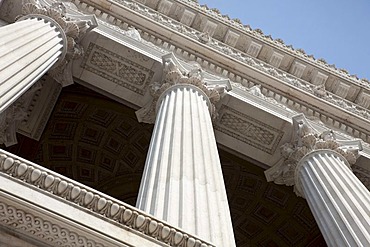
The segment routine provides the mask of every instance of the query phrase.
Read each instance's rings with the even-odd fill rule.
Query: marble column
[[[293,186],[296,194],[305,198],[324,237],[328,246],[370,246],[370,192],[354,174],[351,169],[351,165],[355,163],[358,155],[358,151],[362,149],[360,141],[337,141],[334,131],[325,131],[320,135],[313,129],[301,114],[293,119],[293,133],[292,142],[284,145],[281,148],[283,160],[265,172],[268,181],[274,181],[275,183]]]
[[[89,16],[82,14],[75,10],[72,3],[36,1],[32,0],[23,0],[22,3],[21,15],[17,16],[15,23],[0,27],[0,144],[4,144],[8,146],[16,143],[16,134],[19,124],[28,118],[28,105],[24,103],[26,98],[30,98],[32,93],[36,87],[31,88],[45,73],[56,82],[64,86],[72,84],[74,80],[72,74],[72,63],[74,59],[79,57],[83,54],[83,50],[79,43],[86,33],[97,26],[97,20],[93,15]]]
[[[156,102],[157,110],[155,124],[137,202],[137,207],[190,233],[198,236],[203,240],[208,241],[216,246],[235,246],[231,220],[218,151],[212,125],[211,114],[215,109],[209,97],[211,93],[204,86],[201,90],[201,80],[195,76],[191,75],[184,76],[179,71],[175,71],[176,76],[171,79],[167,78],[174,74],[174,70],[165,72],[164,86],[166,90],[159,90],[161,94]]]
[[[63,86],[73,84],[72,69],[72,61],[76,58],[82,56],[83,50],[79,43],[86,33],[98,25],[95,16],[88,16],[73,10],[69,10],[67,6],[71,6],[73,3],[53,2],[50,3],[31,0],[23,0],[21,15],[17,17],[15,23],[0,27],[0,114],[4,112],[10,105],[26,91],[43,75],[47,72],[54,79]]]
[[[0,28],[0,63],[0,113],[2,112],[26,91],[43,75],[60,59],[62,59],[66,51],[66,37],[60,25],[51,18],[43,15],[32,15],[14,23]]]
[[[343,156],[336,152],[331,150],[318,150],[312,152],[305,156],[299,161],[296,172],[297,183],[296,185],[297,189],[306,199],[322,233],[326,241],[329,246],[370,246],[370,192],[352,172],[347,161]]]

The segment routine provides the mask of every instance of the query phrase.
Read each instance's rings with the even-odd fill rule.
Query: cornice
[[[146,6],[131,0],[123,0],[107,1],[107,5],[101,6],[96,1],[88,0],[77,0],[76,3],[79,7],[91,13],[99,13],[100,17],[112,23],[129,21],[133,20],[125,20],[123,13],[127,11],[138,16],[136,21],[140,21],[145,19],[158,24],[158,28],[165,29],[177,35],[182,39],[187,40],[186,44],[171,43],[172,41],[154,37],[158,34],[152,33],[149,34],[141,30],[144,26],[137,27],[143,38],[147,37],[150,41],[163,48],[172,51],[181,56],[187,56],[187,59],[196,61],[203,67],[222,77],[226,76],[242,84],[246,81],[251,80],[262,85],[260,86],[270,92],[276,100],[282,103],[289,101],[294,101],[289,107],[300,105],[299,111],[309,115],[313,114],[321,119],[325,118],[327,123],[345,129],[349,133],[357,137],[361,137],[364,141],[368,141],[369,135],[367,127],[369,123],[370,115],[370,111],[354,103],[325,90],[325,89],[293,76],[268,64],[250,56],[215,39],[209,37],[205,39],[204,33],[198,31],[190,28],[177,21],[166,16]],[[213,52],[212,59],[203,57],[203,55],[196,52],[192,54],[185,50],[183,46],[189,47],[189,41],[194,42],[194,47],[198,47]],[[229,67],[224,67],[217,65],[219,60],[226,63],[227,59],[233,63],[228,63]],[[263,79],[250,78],[251,73]],[[250,72],[246,72],[249,68]]]
[[[274,39],[269,35],[265,35],[261,29],[253,29],[248,25],[243,25],[239,19],[231,19],[229,16],[220,14],[216,9],[210,9],[205,5],[201,5],[195,1],[189,0],[171,0],[169,1],[180,3],[221,23],[227,26],[245,34],[271,46],[292,56],[301,59],[307,63],[320,68],[330,73],[333,73],[337,76],[343,79],[351,82],[365,87],[370,88],[370,82],[366,79],[360,79],[353,75],[351,75],[344,69],[337,69],[335,65],[331,65],[327,64],[323,58],[316,59],[311,55],[306,54],[303,49],[294,49],[292,45],[285,44],[283,40],[279,38]]]
[[[214,245],[205,242],[185,232],[142,212],[135,208],[72,180],[64,177],[56,173],[0,149],[0,173],[14,180],[23,185],[46,194],[51,197],[60,199],[73,206],[109,221],[124,227],[128,227],[133,231],[152,239],[171,246],[192,247],[210,247]],[[32,224],[27,226],[33,227]]]

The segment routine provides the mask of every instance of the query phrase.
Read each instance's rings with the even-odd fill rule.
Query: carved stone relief
[[[143,95],[145,94],[146,90],[154,75],[153,71],[140,65],[126,58],[104,48],[94,43],[90,43],[87,50],[82,62],[81,67],[89,71],[130,90],[138,94]]]
[[[344,99],[325,89],[324,85],[314,85],[304,80],[298,79],[286,72],[278,69],[271,65],[249,56],[239,50],[229,46],[218,40],[211,38],[206,34],[199,31],[158,12],[154,10],[130,0],[117,0],[118,3],[138,13],[146,16],[169,28],[177,33],[181,33],[194,40],[206,43],[210,47],[238,61],[248,65],[261,72],[274,77],[283,83],[290,84],[293,88],[298,88],[313,96],[312,100],[323,100],[331,103],[329,107],[333,107],[332,104],[348,112],[344,114],[356,114],[358,117],[365,118],[360,121],[365,121],[370,118],[370,114],[369,110],[348,100]],[[147,35],[146,39],[166,49],[172,45],[169,42],[156,37],[154,33],[149,33],[141,32]],[[195,54],[190,54],[185,50],[180,47],[176,47],[176,53],[181,53],[187,59],[203,60]],[[210,69],[215,68],[216,73],[231,74],[227,69],[217,66],[210,61],[203,62],[208,65]],[[250,30],[250,28],[244,27],[252,34],[264,38],[260,34],[260,30]],[[318,113],[324,117],[330,116],[330,112],[323,111]],[[285,46],[281,40],[272,41],[275,45],[281,45]],[[302,51],[293,51],[294,54],[306,56]],[[307,108],[307,111],[299,111],[309,115],[312,110]],[[204,12],[213,12],[206,9],[201,10]],[[286,97],[290,98],[290,95],[282,95],[282,98]],[[187,0],[183,2],[187,5],[190,4]],[[199,7],[195,2],[194,4],[195,9]],[[297,99],[289,99],[289,101],[297,101]],[[366,141],[366,137],[360,137]],[[263,81],[257,82],[263,84]],[[306,101],[305,104],[310,103]],[[323,64],[320,62],[318,65]],[[265,40],[271,40],[267,38]],[[280,103],[284,103],[282,100]]]
[[[83,54],[83,50],[79,43],[86,33],[88,31],[97,26],[97,24],[94,16],[78,15],[70,15],[66,10],[71,8],[72,3],[68,3],[68,9],[67,4],[60,1],[54,1],[51,5],[44,2],[40,3],[39,1],[31,0],[23,0],[22,14],[16,17],[17,20],[22,20],[31,17],[45,16],[54,20],[62,31],[64,45],[63,52],[60,59],[58,61],[49,71],[49,73],[53,78],[64,86],[73,84],[73,81],[71,69],[73,60],[82,56]]]
[[[139,211],[134,207],[130,206],[85,186],[42,167],[13,155],[0,149],[0,172],[8,176],[27,187],[31,187],[37,192],[41,192],[55,198],[63,199],[67,203],[86,211],[90,212],[98,217],[103,217],[122,226],[130,228],[140,234],[143,234],[162,243],[171,246],[194,247],[212,247],[213,245],[200,240],[178,229],[173,228],[165,222],[161,222]],[[43,220],[29,216],[25,213],[14,208],[9,208],[8,205],[0,203],[0,222],[27,231],[36,236],[43,233],[44,227],[47,234],[52,234],[49,241],[59,241],[64,238],[70,236],[72,241],[78,241],[78,245],[71,244],[71,246],[102,246],[94,243],[90,244],[84,244],[87,240],[71,232],[67,229],[59,228],[50,222],[44,222]],[[48,239],[49,235],[43,236],[40,237]]]
[[[214,128],[219,131],[235,138],[264,152],[270,154],[274,153],[281,139],[284,134],[284,132],[267,124],[255,119],[254,118],[229,107],[225,105],[222,105],[219,112],[219,119],[216,124]]]
[[[59,225],[32,214],[23,210],[7,204],[3,202],[0,202],[0,224],[14,228],[18,231],[23,234],[29,235],[34,238],[45,243],[55,246],[79,246],[100,247],[104,247],[105,245],[96,242],[78,234],[66,228],[59,226]]]
[[[190,70],[185,69],[171,52],[170,54],[163,56],[163,73],[161,82],[156,82],[151,85],[150,92],[153,98],[144,107],[136,112],[137,115],[140,122],[153,123],[155,122],[155,114],[158,101],[163,92],[172,86],[179,84],[190,84],[199,88],[208,98],[210,102],[209,107],[212,119],[216,119],[217,115],[215,104],[219,101],[221,97],[229,87],[229,83],[224,80],[212,81],[212,83],[208,83],[203,78],[203,71],[200,65],[196,63],[190,64]]]
[[[295,193],[299,196],[303,196],[296,188],[296,172],[299,163],[304,156],[316,150],[332,150],[343,156],[350,166],[356,163],[359,153],[362,148],[361,142],[359,140],[349,141],[341,141],[336,139],[335,133],[331,130],[324,131],[320,134],[309,124],[303,114],[293,117],[293,130],[291,142],[286,143],[280,146],[280,150],[282,158],[276,165],[265,171],[267,181],[273,181],[277,184],[283,184],[289,186],[295,186]]]
[[[25,122],[29,116],[29,111],[28,113],[29,108],[32,103],[32,99],[36,92],[40,90],[42,87],[41,81],[36,83],[30,89],[19,98],[3,112],[0,115],[0,144],[5,144],[5,146],[9,146],[13,145],[17,143],[16,134],[17,131],[22,122]]]

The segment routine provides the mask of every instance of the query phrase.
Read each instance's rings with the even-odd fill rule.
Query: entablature
[[[320,70],[323,70],[340,78],[354,83],[363,85],[369,89],[369,82],[365,79],[360,80],[355,75],[350,75],[343,69],[336,69],[334,65],[327,64],[324,59],[315,59],[312,55],[308,55],[301,49],[295,49],[290,45],[286,45],[280,38],[274,39],[269,35],[265,35],[260,29],[253,29],[248,25],[243,25],[239,19],[231,19],[228,15],[223,15],[216,9],[210,9],[205,5],[199,5],[196,1],[186,0],[142,0],[137,2],[139,2],[153,9],[158,9],[158,6],[163,2],[171,3],[171,11],[169,10],[167,14],[169,17],[176,19],[180,16],[184,9],[188,11],[192,11],[200,20],[205,19],[217,23],[218,31],[219,35],[215,34],[214,37],[220,41],[230,30],[240,35],[240,39],[243,37],[262,43],[267,50],[280,52],[289,57],[288,60],[295,60],[310,64]],[[242,51],[249,48],[240,40],[238,42],[239,45],[235,44],[233,47],[240,49]],[[198,26],[193,24],[194,25],[188,25],[198,30],[202,30]],[[261,60],[267,61],[263,54]]]
[[[149,99],[148,86],[151,82],[158,81],[161,75],[161,56],[172,51],[185,62],[195,62],[215,78],[230,78],[232,87],[240,89],[239,95],[244,91],[249,98],[248,92],[257,92],[255,86],[259,86],[257,95],[270,99],[269,105],[277,105],[319,119],[330,128],[337,129],[354,137],[369,142],[369,131],[368,127],[370,115],[369,110],[355,104],[327,91],[319,85],[321,81],[330,81],[331,78],[320,72],[315,73],[315,79],[312,84],[288,74],[272,66],[205,35],[194,29],[186,28],[180,23],[147,7],[130,0],[112,1],[101,2],[101,1],[84,0],[75,2],[80,11],[95,13],[99,19],[99,27],[86,35],[82,41],[85,53],[81,60],[75,60],[73,73],[74,78],[84,82],[94,88],[112,95],[117,99],[121,99],[133,106],[139,108]],[[354,95],[346,85],[338,87],[335,81],[333,88],[339,94]],[[361,98],[356,101],[368,106],[367,92],[361,92]],[[280,53],[274,55],[279,58]]]
[[[211,247],[215,245],[204,241],[141,211],[136,208],[61,175],[0,149],[0,183],[1,187],[0,194],[0,226],[36,242],[38,246],[89,246],[93,247],[116,246],[143,246],[154,247],[158,246]]]
[[[367,141],[369,137],[367,127],[370,115],[369,110],[361,105],[367,106],[366,94],[368,95],[366,90],[362,93],[351,84],[345,99],[335,94],[343,95],[343,90],[337,90],[335,78],[330,77],[319,71],[313,72],[311,65],[304,68],[303,75],[312,73],[312,82],[300,79],[270,65],[264,62],[214,39],[207,34],[186,27],[180,22],[136,2],[128,0],[111,1],[106,5],[100,5],[94,1],[84,0],[76,2],[81,10],[97,14],[99,18],[113,24],[117,22],[119,26],[134,27],[139,31],[143,39],[151,42],[162,49],[172,51],[185,60],[197,62],[205,69],[221,77],[226,77],[233,81],[244,84],[250,81],[254,84],[258,84],[272,92],[277,101],[289,99],[302,106],[310,112],[322,119],[328,119],[327,123],[333,122],[333,125],[339,125],[355,136]],[[330,87],[326,88],[322,85],[315,85],[325,81]],[[356,99],[357,93],[362,98]]]

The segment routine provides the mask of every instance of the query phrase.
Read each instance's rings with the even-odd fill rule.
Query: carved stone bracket
[[[281,184],[289,186],[295,186],[295,193],[299,196],[303,196],[296,190],[297,180],[296,175],[298,164],[303,157],[316,150],[331,150],[340,154],[348,162],[348,166],[355,164],[358,157],[358,153],[362,148],[361,141],[357,140],[349,141],[341,141],[336,139],[335,133],[331,130],[324,131],[320,134],[311,126],[303,114],[300,114],[293,117],[293,130],[291,142],[286,143],[280,147],[282,159],[275,165],[264,172],[268,182],[273,181],[277,184]]]
[[[83,48],[79,44],[79,43],[86,33],[97,26],[97,18],[93,15],[89,15],[89,16],[79,13],[71,8],[72,3],[68,3],[61,1],[55,1],[49,2],[33,0],[23,0],[22,15],[16,17],[16,20],[23,20],[32,17],[45,17],[52,20],[57,23],[57,25],[64,35],[65,50],[61,58],[49,71],[49,73],[53,78],[64,86],[73,84],[72,71],[72,61],[77,58],[83,56]]]
[[[136,112],[139,122],[154,123],[155,121],[155,114],[160,102],[160,96],[169,88],[174,85],[187,84],[193,85],[200,89],[208,98],[210,102],[209,108],[212,118],[215,119],[217,115],[215,104],[219,101],[226,91],[232,89],[229,80],[214,80],[212,81],[204,79],[203,71],[200,65],[196,63],[190,63],[187,69],[180,63],[172,53],[162,56],[163,64],[163,73],[161,82],[154,82],[150,87],[150,92],[152,99],[142,108]]]
[[[8,147],[17,143],[16,133],[21,123],[27,119],[28,115],[27,113],[30,102],[33,96],[36,92],[42,88],[41,82],[37,82],[25,93],[3,112],[0,115],[0,144],[3,144]]]

